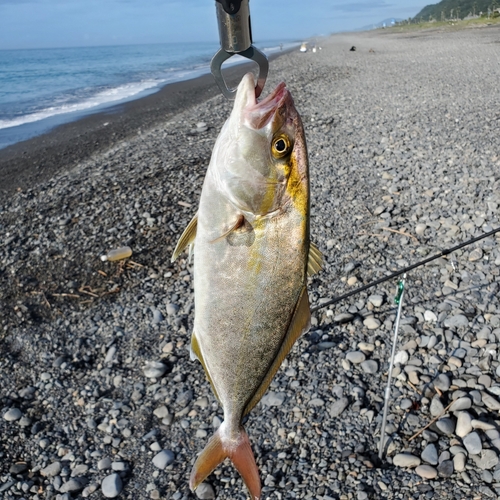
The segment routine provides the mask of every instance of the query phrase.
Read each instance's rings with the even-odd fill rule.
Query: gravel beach
[[[79,160],[77,147],[64,168],[64,158],[43,176],[43,150],[31,155],[24,174],[0,161],[0,179],[11,179],[1,187],[0,210],[0,497],[7,499],[242,499],[248,498],[240,476],[227,461],[193,495],[187,481],[194,460],[223,417],[199,363],[189,360],[189,339],[193,321],[192,269],[185,254],[172,265],[169,260],[177,239],[196,210],[203,179],[215,139],[232,106],[213,86],[204,93],[188,86],[194,96],[162,116],[158,110],[172,105],[159,103],[141,125],[131,124]],[[393,301],[397,282],[391,282],[314,313],[311,332],[299,340],[245,425],[261,472],[264,499],[487,499],[500,497],[500,301],[500,239],[497,235],[409,273],[403,307],[383,461],[377,455],[396,308]],[[371,32],[336,35],[321,41],[321,51],[285,54],[272,62],[264,94],[284,79],[303,118],[310,156],[312,203],[312,239],[325,254],[325,269],[311,280],[309,291],[312,306],[500,226],[500,27],[496,26],[459,31]],[[128,262],[103,262],[99,256],[124,244],[134,251]],[[55,139],[51,158],[55,158],[59,144]],[[23,161],[10,149],[11,161]]]

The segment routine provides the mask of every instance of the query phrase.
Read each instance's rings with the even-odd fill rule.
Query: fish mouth
[[[253,93],[253,100],[250,95],[249,98],[250,104],[247,105],[244,110],[244,114],[247,122],[251,127],[257,130],[266,126],[272,119],[276,113],[278,111],[286,108],[287,104],[293,102],[290,93],[286,87],[286,83],[282,82],[277,85],[277,86],[270,94],[259,102],[257,100],[255,96],[255,89],[252,85],[252,89],[248,91]]]

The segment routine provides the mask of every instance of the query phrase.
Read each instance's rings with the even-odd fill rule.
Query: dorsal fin
[[[171,258],[171,262],[174,262],[177,258],[184,250],[187,247],[194,244],[195,237],[196,237],[198,217],[196,213],[180,237],[174,250],[173,254]],[[190,248],[190,255],[192,253]]]
[[[310,311],[308,294],[306,286],[304,287],[298,300],[287,331],[279,350],[260,386],[255,393],[245,408],[244,415],[248,414],[252,409],[260,400],[264,394],[284,359],[287,355],[298,338],[310,328]]]
[[[319,272],[323,267],[323,255],[317,246],[312,242],[310,242],[307,267],[308,271],[308,276],[311,276]]]

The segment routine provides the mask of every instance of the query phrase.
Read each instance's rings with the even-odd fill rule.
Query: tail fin
[[[259,500],[261,492],[261,484],[258,470],[248,437],[243,427],[240,427],[240,432],[236,447],[226,447],[222,441],[220,434],[221,426],[211,438],[202,452],[198,457],[193,467],[190,478],[190,487],[193,492],[219,464],[229,457],[242,477],[250,493],[253,500]]]

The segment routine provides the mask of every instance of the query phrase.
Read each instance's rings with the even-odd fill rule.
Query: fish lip
[[[253,104],[248,105],[245,109],[245,115],[250,125],[255,129],[259,129],[265,127],[270,121],[278,110],[282,109],[292,98],[284,82],[280,82],[270,94],[260,101],[255,98]]]

